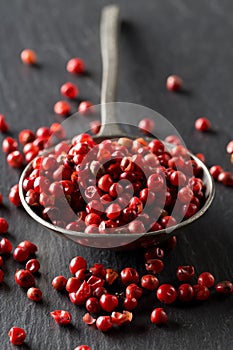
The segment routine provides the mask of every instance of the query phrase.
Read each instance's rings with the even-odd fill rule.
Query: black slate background
[[[190,148],[195,152],[205,152],[208,165],[218,163],[232,171],[232,167],[225,153],[225,145],[233,136],[233,49],[232,0],[171,0],[115,1],[121,5],[121,15],[124,22],[120,41],[121,57],[118,100],[142,104],[158,111],[169,119],[180,132]],[[39,257],[41,264],[41,273],[37,283],[44,292],[43,302],[38,304],[28,301],[24,292],[13,283],[13,272],[22,265],[13,262],[12,256],[5,259],[4,270],[6,276],[4,284],[0,286],[0,350],[14,349],[9,343],[7,333],[12,325],[23,326],[28,333],[27,344],[20,349],[43,350],[70,350],[82,343],[87,344],[95,350],[117,349],[182,349],[219,350],[233,348],[233,298],[220,298],[214,295],[206,303],[186,307],[174,306],[166,307],[170,320],[168,327],[158,328],[150,323],[149,316],[151,309],[158,304],[153,296],[143,302],[137,311],[134,321],[129,327],[104,334],[83,325],[81,319],[83,311],[70,304],[66,296],[56,293],[50,286],[52,278],[58,274],[67,275],[69,259],[78,254],[85,256],[89,264],[100,262],[118,269],[128,265],[141,267],[141,252],[116,253],[80,247],[53,234],[36,223],[21,209],[14,208],[7,200],[9,188],[18,180],[20,173],[8,167],[3,154],[0,159],[1,175],[0,190],[3,194],[5,206],[0,208],[0,214],[10,220],[9,237],[15,245],[23,239],[29,239],[39,245]],[[100,95],[101,65],[99,42],[99,19],[101,7],[110,1],[82,0],[42,0],[38,1],[16,0],[6,1],[0,0],[0,113],[4,113],[10,125],[11,134],[16,137],[18,132],[25,127],[35,129],[42,125],[49,125],[60,118],[53,115],[52,106],[59,98],[59,85],[68,80],[78,83],[81,93],[80,98],[98,103]],[[194,264],[198,273],[210,269],[218,280],[233,279],[233,190],[217,184],[214,203],[206,215],[180,235],[176,249],[167,256],[165,269],[160,280],[173,281],[176,267],[180,264]],[[86,77],[73,77],[65,71],[66,61],[72,56],[81,56],[86,62],[90,74]],[[70,310],[73,316],[72,326],[66,328],[58,327],[50,318],[49,311],[60,308]],[[165,79],[172,72],[182,76],[185,82],[186,93],[174,94],[165,91]],[[40,64],[37,68],[23,66],[19,58],[19,53],[24,47],[35,48]],[[196,117],[207,115],[213,124],[213,132],[202,134],[195,131],[193,125]],[[4,136],[0,135],[1,142]]]

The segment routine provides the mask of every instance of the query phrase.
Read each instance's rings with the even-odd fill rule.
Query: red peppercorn
[[[223,294],[228,295],[233,293],[233,284],[229,281],[225,280],[225,281],[218,282],[215,287],[216,291],[217,292],[221,294]]]
[[[64,289],[65,289],[67,281],[67,279],[63,276],[56,276],[52,281],[52,285],[55,290],[60,291]]]
[[[138,305],[138,302],[136,298],[126,297],[124,300],[123,305],[124,309],[129,310],[130,310],[130,311],[135,309]]]
[[[65,138],[65,130],[61,124],[57,123],[53,123],[52,125],[51,123],[50,130],[50,134],[53,136],[58,137],[56,138],[61,139]],[[65,144],[59,143],[61,144],[58,144],[56,149],[55,150],[57,155],[60,152],[57,152],[58,147],[62,147],[65,146],[66,148]]]
[[[99,130],[100,131],[101,126],[101,122],[98,120],[93,120],[95,121],[91,121],[90,124],[90,128],[91,132],[95,135],[98,134]]]
[[[28,129],[23,129],[25,130],[20,131],[19,136],[18,134],[19,142],[23,145],[27,145],[25,144],[30,143],[34,141],[35,139],[35,135],[32,130]]]
[[[177,268],[176,275],[179,281],[190,281],[194,275],[195,271],[193,266],[185,265],[187,266],[180,266]]]
[[[105,280],[108,285],[112,285],[117,279],[118,278],[118,274],[115,270],[111,269],[106,269]]]
[[[175,288],[172,285],[168,284],[163,284],[157,289],[157,293],[156,294],[158,299],[162,302],[166,304],[170,304],[174,302],[175,301],[177,297],[177,293]]]
[[[164,257],[164,253],[163,249],[162,249],[159,247],[153,247],[149,249],[148,249],[144,256],[145,256],[145,260],[156,259],[162,259]]]
[[[118,305],[118,299],[115,295],[109,294],[103,294],[100,298],[100,305],[103,310],[107,312],[112,312]]]
[[[194,292],[193,287],[189,284],[186,283],[179,286],[177,293],[178,293],[178,299],[183,302],[188,302],[192,300],[194,296]]]
[[[28,299],[29,299],[33,301],[37,301],[35,302],[41,301],[42,297],[42,293],[40,289],[38,288],[32,287],[28,289],[27,294]]]
[[[139,299],[142,295],[143,291],[142,288],[140,288],[137,284],[131,283],[133,284],[128,285],[125,292],[126,296],[126,298],[134,298]]]
[[[17,184],[13,186],[12,186],[9,193],[8,197],[10,202],[16,206],[17,207],[19,207],[21,205],[21,201],[19,195],[19,185]]]
[[[78,270],[83,269],[87,270],[87,264],[85,259],[80,256],[77,256],[75,257],[71,260],[69,265],[69,269],[72,274],[75,274]]]
[[[7,159],[8,164],[12,167],[15,168],[20,168],[22,166],[23,162],[23,158],[22,154],[18,151],[16,151],[18,150],[14,151],[8,154]]]
[[[217,180],[222,183],[226,186],[233,186],[233,173],[229,172],[221,172],[219,175]]]
[[[226,149],[227,153],[232,154],[233,152],[233,140],[231,141],[227,144]]]
[[[0,283],[2,283],[4,279],[4,274],[3,270],[0,269]]]
[[[146,232],[146,230],[144,224],[139,220],[135,220],[131,222],[130,221],[128,228],[131,234],[132,233],[139,233],[141,234]]]
[[[141,281],[141,286],[146,289],[151,291],[156,290],[159,284],[159,280],[153,275],[150,274],[142,276]]]
[[[14,138],[10,137],[6,137],[3,141],[2,145],[2,149],[4,153],[10,153],[17,150],[18,148],[18,144],[16,140]]]
[[[85,64],[83,60],[79,58],[75,57],[75,58],[70,59],[67,64],[66,68],[69,73],[76,74],[83,74],[85,71]]]
[[[139,281],[139,275],[137,271],[133,268],[127,267],[128,268],[124,268],[121,272],[120,275],[122,283],[127,286],[128,285],[132,283],[136,283],[136,285]]]
[[[222,173],[224,171],[222,167],[219,165],[216,165],[212,166],[209,170],[214,179],[217,180],[220,173]]]
[[[21,345],[23,344],[26,337],[26,333],[24,329],[17,327],[13,327],[9,330],[8,335],[10,339],[10,342],[14,345]]]
[[[27,65],[32,65],[36,64],[37,60],[37,57],[35,51],[31,49],[24,49],[21,53],[20,55],[21,59],[22,62]]]
[[[204,154],[202,153],[198,153],[197,152],[196,157],[202,161],[204,163],[206,163],[206,159]]]
[[[152,133],[154,129],[155,125],[155,124],[154,120],[147,118],[142,119],[139,123],[138,126],[139,130],[146,134],[148,133]]]
[[[160,221],[163,228],[168,228],[176,225],[177,223],[176,219],[172,216],[166,215],[167,216],[163,216],[161,219],[161,221]]]
[[[67,281],[66,285],[66,289],[68,293],[77,292],[80,287],[82,283],[82,281],[76,277],[70,277]]]
[[[100,331],[105,332],[109,330],[113,327],[113,325],[111,321],[111,317],[109,316],[99,316],[96,321],[96,326]]]
[[[69,114],[70,114],[71,110],[71,106],[70,105],[67,101],[61,100],[57,102],[56,102],[54,106],[54,113],[60,115],[65,116]]]
[[[210,295],[210,293],[209,289],[205,286],[200,284],[195,284],[197,285],[193,285],[194,295],[194,299],[198,300],[203,301],[208,299]]]
[[[210,121],[206,118],[198,118],[195,122],[195,126],[196,130],[201,131],[206,131],[210,129],[211,125]]]
[[[200,274],[198,278],[198,284],[205,286],[209,288],[213,286],[215,281],[214,276],[209,272],[204,272]]]
[[[9,226],[8,221],[4,218],[0,218],[0,234],[5,233],[8,231]]]
[[[101,220],[100,216],[94,213],[92,213],[88,214],[85,218],[85,222],[86,226],[92,225],[96,225],[98,226],[100,224]]]
[[[1,255],[0,258],[0,269],[3,265],[3,259]]]
[[[89,346],[85,345],[80,345],[73,350],[92,350]]]
[[[84,305],[86,301],[91,295],[91,288],[89,284],[85,281],[83,281],[80,287],[77,292],[75,292],[69,293],[69,297],[71,302],[77,305]]]
[[[17,270],[14,277],[15,277],[15,280],[18,285],[23,288],[27,288],[26,289],[34,286],[35,284],[35,280],[32,274],[27,270],[20,269],[22,270]]]
[[[187,203],[191,201],[193,197],[193,191],[187,186],[182,188],[181,188],[178,193],[178,197],[179,201],[186,204]]]
[[[93,104],[89,101],[83,101],[79,104],[78,108],[78,112],[81,114],[86,115],[84,114],[91,113],[93,110]]]
[[[88,311],[92,313],[96,314],[100,312],[101,308],[99,300],[95,297],[90,297],[92,298],[87,299],[86,303],[86,307],[87,311]]]
[[[68,311],[62,310],[57,310],[50,312],[50,314],[54,320],[54,321],[60,325],[66,325],[70,324],[72,319],[71,315]]]
[[[14,249],[13,256],[14,260],[19,262],[23,262],[27,260],[29,256],[29,252],[28,249],[21,247],[17,247]]]
[[[167,79],[166,83],[166,87],[168,91],[178,91],[182,88],[183,84],[183,81],[179,76],[175,75],[170,75]]]
[[[2,240],[0,242],[0,253],[3,254],[9,254],[12,250],[12,245],[10,241],[6,238],[2,238]]]
[[[112,220],[114,220],[118,217],[120,216],[121,212],[121,207],[117,204],[113,203],[115,204],[111,204],[107,207],[105,212],[107,217]]]
[[[152,259],[148,260],[145,264],[145,266],[146,270],[155,274],[157,274],[161,272],[164,268],[164,264],[162,260],[158,259]]]
[[[18,247],[26,248],[29,252],[29,255],[32,255],[36,253],[38,249],[36,245],[33,243],[27,240],[23,241],[18,244]]]
[[[0,114],[0,131],[4,133],[7,133],[9,129],[9,127],[5,120],[5,116],[2,114]]]
[[[107,293],[107,290],[102,286],[101,286],[97,287],[97,288],[93,290],[92,295],[93,293],[93,297],[95,297],[99,299],[100,299],[100,298],[102,295]]]
[[[163,308],[155,308],[152,312],[150,318],[152,323],[157,324],[155,325],[160,325],[167,324],[168,320],[168,317],[166,313]]]
[[[186,182],[186,177],[184,173],[180,171],[176,171],[172,172],[169,178],[170,181],[173,186],[184,186]]]
[[[26,269],[33,274],[38,272],[40,268],[40,264],[38,260],[36,259],[30,259],[26,264]]]
[[[73,99],[77,97],[79,92],[79,91],[76,85],[70,82],[66,82],[68,83],[65,83],[61,86],[60,91],[62,95],[71,99]]]

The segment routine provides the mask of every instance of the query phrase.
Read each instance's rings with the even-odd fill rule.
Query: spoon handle
[[[101,48],[102,60],[102,77],[101,100],[101,122],[102,126],[98,136],[106,136],[119,135],[122,133],[116,123],[115,116],[115,108],[114,103],[116,99],[117,82],[118,70],[118,42],[119,20],[119,6],[115,5],[109,5],[103,8],[101,16],[100,33]],[[112,125],[108,125],[112,123]]]

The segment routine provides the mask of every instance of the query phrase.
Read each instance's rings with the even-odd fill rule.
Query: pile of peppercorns
[[[83,317],[83,322],[87,324],[95,324],[98,329],[105,332],[114,327],[118,327],[130,323],[133,317],[132,311],[137,307],[140,297],[145,293],[152,292],[162,304],[170,304],[178,300],[182,302],[189,302],[193,300],[207,300],[210,295],[210,288],[214,286],[214,276],[207,271],[200,274],[195,285],[190,283],[194,275],[194,266],[178,266],[177,271],[177,278],[182,283],[177,289],[169,284],[159,284],[158,274],[162,272],[164,265],[163,261],[164,249],[157,247],[151,247],[145,254],[145,266],[146,274],[140,278],[138,273],[133,267],[126,267],[120,273],[110,268],[106,268],[101,264],[96,264],[88,269],[85,259],[81,257],[74,257],[70,263],[70,271],[73,276],[67,279],[63,276],[56,276],[52,282],[52,287],[58,291],[66,289],[71,302],[77,305],[85,306],[87,312]],[[44,194],[38,194],[42,181],[35,180],[38,176],[37,168],[42,165],[44,172],[49,171],[55,163],[52,157],[42,157],[38,156],[41,151],[50,145],[50,139],[53,134],[59,140],[65,138],[64,128],[58,123],[54,123],[49,127],[41,127],[35,133],[31,130],[22,130],[19,134],[19,142],[23,148],[22,153],[18,150],[19,146],[17,140],[11,137],[5,137],[2,146],[3,152],[7,154],[7,161],[10,166],[16,168],[21,168],[24,162],[28,163],[34,160],[35,167],[34,172],[35,178],[28,178],[24,184],[25,190],[30,192],[27,197],[29,206],[35,204],[35,198],[42,205],[50,203],[51,199]],[[42,291],[35,287],[35,276],[40,267],[40,262],[34,257],[38,247],[30,241],[23,241],[13,250],[13,257],[17,262],[26,263],[25,269],[16,270],[15,280],[18,285],[27,290],[27,297],[35,302],[42,300]],[[225,171],[219,165],[215,165],[210,168],[211,175],[217,180],[227,186],[233,186],[233,174]],[[159,325],[168,323],[168,316],[163,307],[152,310],[150,317],[151,322]],[[9,332],[10,341],[15,345],[21,345],[27,336],[23,328],[12,327]],[[62,96],[74,100],[79,94],[79,89],[75,84],[68,82],[61,86],[60,91]],[[85,70],[85,63],[79,58],[73,58],[67,64],[67,71],[73,74],[83,74]],[[69,312],[64,310],[51,311],[51,315],[58,324],[63,325],[69,324],[72,318]],[[66,116],[70,114],[72,108],[67,100],[60,100],[54,106],[54,112],[59,115]],[[3,260],[2,255],[11,253],[12,245],[9,239],[3,237],[0,242],[0,267],[3,267]],[[231,281],[222,281],[215,285],[216,292],[225,295],[233,293],[233,287]],[[170,76],[167,80],[167,89],[171,91],[177,91],[181,89],[183,84],[182,79],[176,76]],[[37,63],[36,53],[32,50],[23,50],[21,54],[22,63],[33,65]],[[111,201],[119,191],[119,185],[108,182],[108,193],[102,194],[105,204]],[[152,133],[155,127],[152,119],[142,119],[137,127],[144,133]],[[18,183],[11,188],[9,195],[10,202],[16,206],[20,206]],[[195,128],[200,131],[209,131],[211,124],[207,118],[198,118],[195,123]],[[85,217],[88,224],[85,230],[90,233],[96,231],[95,226],[92,221],[94,212],[90,211]],[[78,112],[84,114],[94,105],[88,101],[82,101],[78,107]],[[185,178],[174,169],[169,173],[170,181],[175,183]],[[7,133],[9,129],[5,116],[0,114],[0,129],[1,133]],[[142,203],[149,200],[154,195],[142,188],[139,197]],[[93,135],[97,134],[101,127],[100,120],[90,122],[90,128]],[[8,223],[6,219],[0,217],[0,234],[8,232]],[[70,148],[65,142],[61,142],[54,150],[59,153],[67,152]],[[116,219],[120,216],[114,216],[120,211],[108,209],[107,214],[108,220]],[[168,222],[164,219],[160,223],[154,224],[153,230],[160,229],[167,226]],[[227,151],[231,156],[231,162],[233,162],[233,140],[227,144]],[[179,141],[176,137],[171,135],[165,141],[179,146]],[[117,286],[115,293],[112,292],[114,286],[120,281],[122,288],[120,294]],[[80,345],[74,350],[92,350],[86,345]],[[192,184],[192,191],[195,187],[200,189],[201,179]],[[125,158],[122,167],[129,167],[133,165]],[[171,246],[175,245],[176,239],[173,237],[166,243]],[[0,283],[4,281],[4,271],[0,268]],[[62,191],[69,191],[70,187],[62,183]],[[137,141],[141,148],[146,147],[143,140]],[[204,154],[196,154],[198,158],[205,162]],[[60,187],[53,186],[53,190],[59,192]],[[91,191],[87,191],[85,196],[94,195]],[[140,206],[138,202],[134,204],[138,211]],[[101,179],[100,190],[105,187]],[[75,225],[71,223],[69,229],[74,229]],[[162,160],[169,163],[170,157]],[[197,206],[197,198],[192,204]],[[153,161],[149,155],[147,161]],[[126,157],[122,151],[121,158]],[[2,203],[2,197],[0,193],[0,203]],[[107,290],[111,286],[111,293]],[[122,148],[115,151],[121,152]],[[196,211],[191,211],[190,216]],[[162,154],[155,154],[157,157]],[[92,225],[92,229],[87,228]]]

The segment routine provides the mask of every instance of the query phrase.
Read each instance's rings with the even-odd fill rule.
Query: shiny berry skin
[[[126,298],[134,298],[139,299],[142,295],[143,291],[142,288],[141,288],[137,285],[133,283],[129,285],[128,285],[125,292],[126,296]]]
[[[67,280],[64,276],[56,276],[52,281],[52,285],[55,290],[59,291],[64,290],[66,286]]]
[[[5,120],[5,116],[2,114],[0,114],[0,131],[3,133],[7,133],[9,129],[9,127]]]
[[[0,258],[0,269],[3,265],[3,259],[1,255]]]
[[[89,346],[85,345],[80,345],[73,350],[92,350]]]
[[[26,333],[24,329],[17,327],[13,327],[9,330],[8,335],[10,339],[10,342],[14,345],[21,345],[23,344],[26,337]]]
[[[182,88],[183,84],[183,81],[179,76],[175,75],[171,75],[169,76],[168,77],[166,83],[166,87],[168,91],[178,91]]]
[[[163,177],[159,174],[153,174],[149,176],[147,182],[148,189],[155,192],[161,190],[164,186],[164,181]]]
[[[123,308],[127,310],[131,310],[130,311],[135,309],[138,305],[138,302],[136,298],[134,298],[126,297],[124,300],[123,304]]]
[[[19,141],[22,145],[26,145],[26,144],[34,141],[35,139],[35,135],[33,131],[29,129],[25,129],[21,131],[20,132],[18,136],[19,140]]]
[[[216,292],[220,294],[228,295],[233,293],[233,284],[229,281],[225,280],[225,281],[218,282],[215,287]]]
[[[102,176],[98,181],[98,186],[102,191],[107,192],[108,192],[110,188],[113,183],[111,176],[108,174],[106,174]]]
[[[181,188],[178,193],[178,197],[179,201],[185,204],[190,202],[192,200],[193,196],[193,192],[190,188],[186,186],[186,187]]]
[[[54,320],[54,321],[60,325],[66,325],[70,324],[72,319],[71,315],[68,311],[62,310],[57,310],[50,312],[50,314]]]
[[[111,321],[111,317],[109,316],[99,316],[96,321],[96,326],[100,331],[105,332],[109,331],[113,326],[113,325]]]
[[[100,298],[99,300],[101,308],[105,311],[108,312],[113,312],[111,311],[115,310],[118,305],[118,299],[115,295],[109,294],[103,294]]]
[[[79,113],[84,115],[91,112],[92,110],[93,104],[89,101],[83,101],[79,104],[78,109],[78,111]]]
[[[4,218],[0,218],[0,234],[5,233],[8,231],[9,226],[8,221]]]
[[[28,289],[27,294],[28,299],[33,300],[31,301],[35,301],[37,302],[42,300],[42,291],[38,288],[32,287]]]
[[[11,253],[12,249],[12,245],[10,241],[6,238],[2,238],[0,242],[0,254],[7,254]]]
[[[71,260],[69,265],[69,269],[72,274],[75,274],[78,270],[83,269],[87,270],[87,264],[85,259],[80,256],[77,256],[75,257]]]
[[[54,113],[58,115],[66,116],[66,115],[70,114],[71,110],[71,106],[70,105],[67,101],[61,100],[57,102],[56,102],[54,106]]]
[[[82,283],[82,281],[76,277],[70,277],[67,281],[66,285],[66,289],[68,293],[77,292],[80,287]]]
[[[37,60],[36,52],[34,50],[30,49],[24,49],[21,53],[20,55],[21,59],[22,62],[27,65],[32,65],[36,64]]]
[[[167,324],[168,320],[168,317],[166,313],[163,308],[155,308],[152,312],[150,318],[151,322],[157,325],[160,325]]]
[[[192,300],[194,296],[194,292],[193,287],[189,284],[186,283],[179,286],[177,291],[178,297],[179,300],[183,302],[188,302]]]
[[[180,266],[177,268],[176,275],[179,281],[189,281],[193,278],[195,271],[193,266],[185,265],[187,266]]]
[[[22,154],[18,151],[16,151],[18,150],[14,151],[8,154],[7,159],[8,164],[12,167],[15,168],[20,168],[22,166],[23,162],[23,158]]]
[[[76,305],[84,305],[86,301],[91,295],[91,288],[89,284],[85,281],[83,281],[80,287],[77,292],[75,292],[69,293],[69,295],[70,301]]]
[[[100,303],[98,299],[94,297],[90,297],[92,298],[87,299],[86,304],[86,310],[89,312],[96,314],[100,312],[101,308]]]
[[[172,285],[168,284],[161,284],[157,290],[157,294],[156,292],[157,297],[162,303],[169,304],[173,303],[176,300],[177,296],[177,292],[175,288]]]
[[[229,172],[225,172],[225,171],[220,173],[217,180],[226,186],[233,186],[233,173]]]
[[[208,288],[212,287],[214,285],[215,281],[214,276],[209,272],[204,272],[200,274],[198,278],[198,284],[205,286]]]
[[[141,277],[141,285],[143,288],[151,291],[156,290],[159,284],[159,280],[154,275],[148,274],[149,275],[145,275]]]
[[[36,253],[38,249],[37,246],[33,243],[27,240],[23,241],[18,244],[18,247],[22,247],[27,249],[29,251],[29,255],[32,255]]]
[[[137,284],[139,281],[139,275],[137,271],[133,268],[127,267],[122,270],[120,274],[122,284],[128,286],[128,285],[133,283]]]
[[[99,130],[100,131],[101,126],[101,122],[98,120],[93,120],[95,121],[91,121],[90,124],[90,128],[91,132],[95,135],[98,134]]]
[[[145,233],[146,231],[144,224],[139,220],[135,220],[131,222],[130,221],[128,228],[130,232],[131,233]]]
[[[153,247],[149,249],[148,249],[145,254],[145,256],[144,254],[145,260],[156,259],[162,259],[164,257],[164,253],[163,249],[162,249],[159,247]]]
[[[198,118],[195,122],[195,126],[196,130],[204,132],[205,131],[209,130],[211,126],[211,125],[210,121],[206,118]]]
[[[152,259],[148,260],[145,264],[145,266],[146,270],[155,274],[157,274],[161,272],[164,268],[164,264],[162,260],[158,259]]]
[[[172,216],[167,215],[162,217],[160,222],[163,228],[168,228],[176,225],[177,223],[176,219]]]
[[[34,287],[35,283],[35,280],[32,274],[27,270],[20,269],[22,270],[17,270],[14,276],[16,283],[21,287],[27,289],[31,287]]]
[[[38,272],[40,268],[40,264],[38,260],[36,259],[30,259],[26,264],[26,270],[27,270],[33,274]]]
[[[210,173],[213,177],[216,181],[217,180],[220,173],[222,173],[224,171],[222,167],[219,165],[215,165],[213,166],[209,169]]]
[[[115,204],[110,204],[106,209],[106,215],[109,219],[113,220],[120,216],[121,212],[121,207],[117,204],[113,203]]]
[[[4,279],[4,274],[3,270],[0,269],[0,283],[2,283]]]
[[[83,60],[77,57],[70,59],[67,63],[67,64],[66,68],[69,73],[76,74],[83,74],[85,71],[85,64]]]
[[[97,287],[97,288],[93,290],[92,294],[94,295],[92,296],[98,298],[96,299],[100,299],[100,298],[103,294],[107,294],[107,290],[102,286],[101,286]]]
[[[232,154],[233,152],[233,140],[229,142],[226,147],[226,150],[228,154]]]
[[[97,225],[98,227],[99,223],[100,225],[101,219],[99,215],[94,213],[92,213],[88,214],[85,218],[85,222],[86,226],[93,225]]]
[[[10,153],[17,150],[18,149],[18,145],[17,140],[13,139],[15,138],[10,137],[6,137],[3,141],[2,146],[2,151],[5,153]]]
[[[198,284],[194,285],[193,284],[194,295],[194,299],[197,300],[203,301],[208,299],[210,295],[210,291],[209,290],[206,286]]]
[[[140,121],[138,125],[139,130],[146,134],[151,133],[153,132],[155,125],[155,124],[154,120],[147,118],[145,118],[141,120]]]
[[[76,85],[70,82],[67,82],[65,83],[61,86],[60,91],[62,95],[71,99],[73,99],[77,97],[79,93],[79,91]]]
[[[169,178],[170,181],[173,186],[184,186],[186,182],[186,177],[184,173],[180,171],[176,171],[172,172]]]
[[[17,247],[14,249],[13,256],[14,260],[19,262],[23,262],[27,260],[29,256],[29,251],[25,248],[21,247]]]

